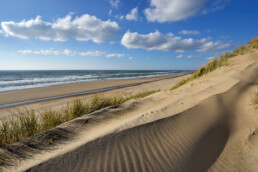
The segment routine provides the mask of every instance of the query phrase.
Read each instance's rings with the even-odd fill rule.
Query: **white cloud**
[[[137,8],[133,8],[130,13],[126,15],[126,19],[129,20],[135,20],[135,22],[138,18],[138,8],[136,7]]]
[[[27,21],[23,20],[17,23],[12,21],[1,22],[1,25],[6,35],[14,36],[25,39],[32,38],[40,39],[44,40],[65,41],[68,39],[75,39],[81,41],[86,41],[91,40],[98,43],[107,41],[111,41],[118,33],[119,29],[120,29],[117,23],[109,20],[103,21],[94,16],[91,16],[87,14],[77,17],[73,19],[72,18],[71,14],[70,14],[63,18],[58,18],[55,22],[51,23],[42,21],[40,16],[38,16],[34,19],[27,20]]]
[[[214,12],[219,10],[223,10],[230,1],[231,0],[213,0],[215,1],[210,1],[213,2],[209,5],[210,6],[202,10],[202,14],[205,14]]]
[[[179,32],[180,34],[189,35],[198,35],[201,33],[199,31],[195,30],[183,30]]]
[[[203,55],[188,55],[187,58],[192,58],[201,57]]]
[[[106,54],[105,52],[99,51],[90,51],[86,52],[81,52],[80,55],[85,56],[102,56]]]
[[[132,60],[133,58],[134,57],[129,57],[129,60]]]
[[[57,55],[61,54],[61,52],[52,50],[41,50],[40,52],[36,51],[36,54],[51,55]],[[65,52],[64,54],[66,55]],[[64,49],[64,51],[65,51],[65,50]]]
[[[72,52],[70,50],[66,49],[63,51],[64,54],[68,56],[72,55]]]
[[[118,9],[118,6],[120,2],[120,0],[109,0],[110,5],[114,8]]]
[[[230,44],[219,41],[214,42],[209,39],[205,38],[198,40],[196,40],[192,38],[182,39],[181,37],[173,36],[173,34],[170,34],[164,35],[157,31],[147,34],[140,34],[136,32],[132,32],[128,31],[123,35],[122,41],[121,39],[121,44],[128,48],[133,49],[140,48],[150,50],[172,51],[181,52],[194,50],[195,51],[214,51],[229,48]]]
[[[44,55],[64,55],[68,56],[75,55],[75,53],[72,53],[70,50],[66,49],[62,51],[60,51],[49,49],[45,49],[47,50],[34,50],[36,51],[30,50],[19,50],[18,52],[22,54],[29,54]]]
[[[192,58],[196,56],[190,55],[188,55],[187,58]]]
[[[109,10],[108,15],[111,16],[112,14],[112,10]]]
[[[109,58],[120,58],[125,56],[125,54],[107,54],[106,57]]]
[[[34,52],[31,50],[20,50],[17,52],[24,54],[30,54]]]
[[[195,15],[205,4],[207,0],[150,0],[150,8],[145,9],[144,13],[145,13],[147,20],[153,22],[155,21],[160,22],[172,22],[181,20]]]
[[[180,55],[176,56],[176,58],[182,58],[183,56],[184,55]]]
[[[124,18],[123,14],[122,16],[119,17],[120,20],[123,20]]]
[[[59,51],[51,49],[41,50],[32,50],[26,49],[28,50],[19,50],[18,52],[25,55],[26,54],[46,55],[61,55],[72,56],[77,54],[77,53],[82,56],[105,56],[107,58],[121,58],[125,56],[125,54],[115,54],[117,53],[107,54],[106,52],[100,51],[96,51],[80,52],[75,53],[77,52],[75,51],[73,52],[67,49],[63,50],[64,51]],[[129,57],[130,61],[132,58],[133,57]]]
[[[220,38],[223,39],[229,39],[230,37],[229,36],[221,35]]]
[[[105,56],[107,58],[120,58],[125,56],[125,54],[107,54],[106,52],[100,51],[90,51],[86,52],[80,52],[79,54],[82,56]]]

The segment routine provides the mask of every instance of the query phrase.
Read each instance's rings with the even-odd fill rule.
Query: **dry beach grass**
[[[5,146],[12,143],[19,141],[23,139],[45,131],[63,123],[78,117],[89,114],[100,109],[110,106],[113,106],[121,104],[129,100],[133,99],[142,98],[157,92],[160,90],[151,90],[153,91],[148,91],[129,96],[123,96],[107,97],[99,95],[94,96],[93,98],[86,102],[83,102],[79,99],[75,99],[71,105],[67,104],[67,106],[60,110],[55,110],[47,109],[39,114],[38,120],[36,116],[34,110],[21,109],[17,109],[17,111],[13,112],[12,119],[4,121],[3,120],[0,126],[0,146]]]

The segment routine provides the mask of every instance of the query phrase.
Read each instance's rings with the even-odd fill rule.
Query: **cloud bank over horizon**
[[[117,53],[112,53],[110,54],[103,51],[92,51],[82,52],[72,51],[68,49],[61,50],[45,49],[39,50],[23,49],[25,50],[20,50],[17,52],[26,55],[26,54],[43,55],[60,55],[73,56],[79,54],[77,55],[84,56],[90,56],[92,57],[103,56],[107,58],[121,58],[126,56],[125,54]]]

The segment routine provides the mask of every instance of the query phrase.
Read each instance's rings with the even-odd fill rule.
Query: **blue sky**
[[[2,0],[0,6],[0,70],[52,70],[71,69],[75,70],[102,69],[179,69],[195,69],[204,64],[210,59],[241,44],[245,44],[252,38],[257,36],[258,0],[146,0],[134,1],[112,0],[43,0]]]

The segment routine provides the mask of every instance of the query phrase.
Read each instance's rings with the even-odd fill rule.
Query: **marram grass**
[[[228,59],[236,56],[245,54],[252,51],[254,49],[258,49],[258,37],[256,38],[254,38],[245,46],[242,45],[238,47],[233,51],[231,52],[227,52],[221,55],[219,59],[215,58],[210,61],[204,66],[203,66],[195,71],[194,72],[189,78],[184,79],[180,80],[177,84],[172,87],[171,90],[172,90],[176,89],[185,84],[208,73],[209,73],[220,67],[225,65],[228,63]]]
[[[117,96],[111,97],[96,95],[91,99],[89,101],[83,102],[79,99],[74,100],[73,104],[68,104],[64,109],[60,110],[53,110],[49,109],[41,112],[36,116],[34,110],[29,110],[25,109],[21,110],[17,109],[17,112],[13,113],[10,120],[0,121],[0,147],[6,146],[6,145],[17,142],[23,139],[40,133],[55,127],[63,123],[81,116],[84,115],[89,114],[93,112],[109,106],[119,105],[129,100],[138,98],[142,98],[152,94],[161,91],[159,90],[151,90],[153,91],[148,91],[129,96]]]

